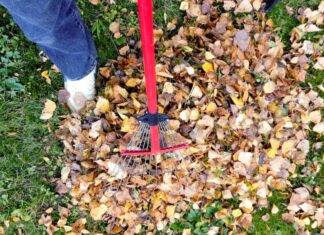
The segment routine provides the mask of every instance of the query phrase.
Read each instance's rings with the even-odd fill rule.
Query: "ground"
[[[61,75],[50,71],[51,63],[48,61],[42,61],[36,46],[27,41],[4,9],[0,8],[0,139],[0,227],[6,221],[12,221],[5,234],[17,234],[18,229],[24,234],[45,234],[45,228],[38,225],[38,220],[46,208],[63,206],[67,204],[69,197],[56,195],[54,186],[51,182],[51,177],[59,175],[62,167],[63,149],[60,142],[55,139],[54,133],[61,116],[69,111],[59,106],[50,122],[45,122],[39,119],[45,98],[57,101],[57,90],[63,86]],[[128,0],[122,0],[107,9],[103,6],[93,6],[86,0],[79,0],[79,5],[83,16],[94,35],[99,53],[99,60],[102,65],[108,58],[114,58],[117,54],[116,46],[124,44],[123,39],[115,40],[106,28],[114,20],[123,22],[123,26],[137,26],[136,10],[135,5]],[[284,0],[268,13],[267,17],[272,18],[286,47],[289,47],[289,33],[293,27],[298,26],[298,21],[292,16],[287,18],[286,5],[296,9],[305,4],[304,0]],[[283,222],[280,214],[272,215],[267,223],[260,218],[271,209],[262,209],[253,214],[253,226],[248,232],[252,234],[295,234],[294,226]],[[155,13],[155,23],[160,26],[164,25],[165,21],[177,17],[181,18],[182,13],[178,10],[179,2],[175,0],[158,0],[154,2],[158,9]],[[323,168],[318,174],[307,177],[297,177],[293,183],[296,187],[303,184],[312,185],[320,183],[322,191],[324,190],[323,178],[324,173]],[[315,86],[323,83],[324,72],[309,70],[308,81],[301,86]],[[270,201],[278,206],[280,211],[284,209],[288,199],[284,193],[275,192]],[[88,230],[104,231],[105,223],[94,222],[88,225]],[[191,211],[185,216],[190,225],[194,218],[205,215],[201,212]],[[323,152],[311,153],[308,157],[308,164],[314,159],[321,160]],[[49,77],[52,84],[47,83],[41,73],[50,69]],[[319,5],[320,0],[311,0],[306,3],[310,8]],[[188,224],[181,223],[171,225],[175,230],[185,228]],[[73,209],[73,215],[69,218],[72,222],[81,212],[77,209]],[[310,139],[319,138],[315,135],[310,135]],[[323,196],[319,196],[318,200],[323,200]],[[315,34],[309,37],[319,37]],[[323,98],[323,92],[319,92]]]

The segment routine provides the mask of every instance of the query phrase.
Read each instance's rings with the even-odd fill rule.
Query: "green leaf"
[[[19,83],[17,78],[11,78],[4,80],[2,83],[3,86],[9,90],[14,91],[24,91],[24,86],[20,83]]]
[[[116,39],[116,42],[117,46],[120,46],[125,44],[126,42],[126,38],[124,37],[118,37],[120,38]]]
[[[186,218],[187,218],[188,221],[193,222],[200,222],[201,220],[201,214],[200,210],[192,209],[190,209],[189,213],[188,213]]]
[[[170,226],[171,230],[175,231],[176,232],[182,232],[183,230],[183,229],[187,228],[191,228],[194,226],[190,223],[188,222],[184,222],[178,221],[174,223]]]

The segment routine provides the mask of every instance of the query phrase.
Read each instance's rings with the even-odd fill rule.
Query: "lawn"
[[[63,164],[64,155],[62,143],[55,138],[55,132],[62,115],[70,112],[62,107],[57,109],[53,118],[45,122],[39,118],[46,98],[57,101],[57,92],[63,85],[62,76],[51,69],[51,63],[40,54],[36,46],[27,41],[4,9],[0,7],[0,157],[0,227],[7,225],[6,234],[26,234],[31,235],[45,234],[45,228],[38,225],[38,220],[47,208],[55,208],[69,205],[69,197],[60,195],[55,192],[55,185],[52,181],[53,177],[58,177]],[[117,48],[125,43],[123,37],[116,40],[107,29],[107,25],[114,21],[119,21],[123,27],[138,27],[136,15],[136,5],[128,0],[121,0],[107,8],[102,3],[95,7],[86,0],[78,0],[82,15],[93,33],[98,50],[100,64],[104,64],[108,58],[115,58],[118,53]],[[253,215],[253,225],[247,232],[251,234],[296,234],[294,225],[283,222],[281,216],[289,199],[285,193],[273,192],[269,208],[256,211]],[[311,0],[306,2],[302,0],[283,0],[266,15],[272,19],[278,28],[278,32],[286,47],[290,48],[289,37],[290,30],[299,24],[298,20],[292,16],[287,17],[286,5],[296,10],[303,5],[313,8],[319,5],[320,0]],[[161,27],[165,27],[166,23],[175,17],[181,19],[183,13],[178,10],[180,3],[176,0],[156,0],[155,23]],[[204,234],[204,229],[202,225],[192,225],[202,218],[209,216],[207,212],[191,209],[187,214],[183,215],[184,221],[173,223],[170,227],[174,232],[179,232],[186,228],[191,227],[199,234]],[[324,189],[323,179],[324,171],[322,167],[318,174],[309,176],[299,175],[292,182],[294,187],[305,185],[312,187],[319,184],[322,193]],[[323,84],[324,73],[310,69],[307,81],[300,86],[308,87]],[[324,147],[319,151],[310,153],[306,164],[310,165],[314,159],[323,164]],[[93,221],[86,226],[89,231],[105,231],[105,223]],[[270,212],[274,203],[279,209],[279,214],[271,215],[269,221],[265,222],[261,217]],[[71,224],[82,214],[87,214],[74,208],[69,219]],[[311,134],[309,139],[318,142],[324,139],[315,134]],[[49,71],[50,84],[41,75],[43,71]],[[313,34],[308,37],[318,40],[320,34]],[[217,205],[212,205],[209,210],[214,211]],[[323,196],[318,195],[318,200],[323,200]],[[319,92],[324,99],[323,91]],[[226,228],[223,233],[227,233]]]

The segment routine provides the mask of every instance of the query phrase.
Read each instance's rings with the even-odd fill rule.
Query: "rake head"
[[[186,148],[188,145],[187,140],[170,128],[168,122],[168,118],[166,115],[158,114],[146,114],[139,118],[139,125],[138,129],[134,134],[126,148],[120,157],[113,159],[110,163],[108,173],[112,176],[112,189],[118,190],[120,186],[132,185],[136,187],[139,186],[145,186],[156,187],[153,183],[158,181],[158,177],[168,172],[178,176],[180,175],[175,172],[185,170],[185,158],[179,150]],[[185,174],[183,171],[181,175]]]
[[[186,148],[188,145],[185,139],[179,134],[169,127],[168,121],[168,117],[165,115],[157,114],[157,120],[154,120],[154,115],[147,114],[139,118],[139,127],[131,139],[131,140],[124,151],[122,151],[122,155],[127,156],[143,156],[156,154],[160,154],[174,151]]]

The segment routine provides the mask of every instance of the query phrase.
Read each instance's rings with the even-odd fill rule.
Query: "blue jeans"
[[[79,11],[74,0],[0,0],[0,3],[6,8],[29,40],[36,43],[46,54],[57,67],[61,70],[64,75],[65,79],[74,80],[78,80],[91,72],[96,67],[96,49],[91,35],[87,27],[81,18]]]

